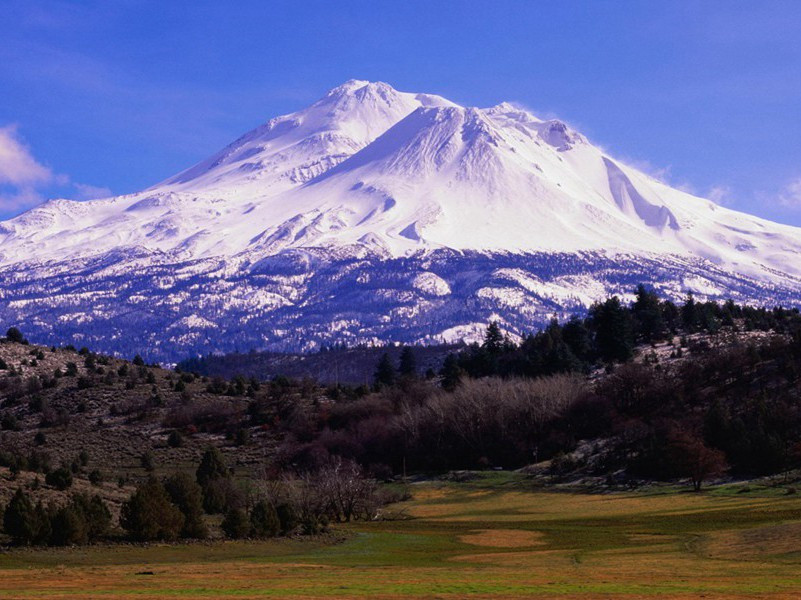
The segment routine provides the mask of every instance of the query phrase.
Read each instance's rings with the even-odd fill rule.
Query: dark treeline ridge
[[[518,345],[503,336],[497,324],[490,324],[483,344],[474,344],[448,361],[448,375],[456,374],[455,367],[472,377],[497,376],[535,377],[566,372],[587,372],[600,365],[625,362],[631,359],[637,346],[664,342],[678,335],[715,334],[724,329],[730,332],[768,331],[796,335],[801,331],[801,318],[797,309],[759,308],[738,305],[730,300],[722,304],[714,302],[697,302],[691,293],[680,306],[668,300],[661,300],[655,292],[641,285],[636,288],[635,300],[628,307],[615,296],[592,306],[586,318],[574,317],[561,325],[555,318],[545,329],[528,336]]]

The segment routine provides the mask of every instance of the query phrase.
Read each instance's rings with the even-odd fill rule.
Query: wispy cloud
[[[778,199],[780,205],[786,208],[797,209],[801,209],[801,176],[787,184],[781,192]]]
[[[0,128],[0,184],[8,184],[16,187],[35,186],[49,183],[53,180],[54,176],[51,170],[37,161],[33,156],[30,150],[18,135],[17,126],[12,124]]]
[[[113,193],[109,188],[78,183],[74,183],[73,186],[76,191],[76,199],[83,200],[88,200],[111,197]]]
[[[716,204],[723,206],[729,205],[732,200],[732,189],[726,185],[716,185],[709,189],[704,196]]]
[[[108,188],[95,186],[72,181],[68,175],[56,173],[48,166],[39,161],[20,135],[16,124],[0,127],[0,214],[14,214],[40,204],[46,200],[46,193],[56,191],[67,194],[78,200],[85,200],[111,196],[112,192]]]

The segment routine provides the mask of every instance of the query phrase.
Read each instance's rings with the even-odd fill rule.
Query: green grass
[[[400,505],[412,519],[338,526],[333,537],[307,540],[91,548],[72,550],[13,551],[0,555],[0,598],[156,598],[160,597],[387,598],[610,598],[792,598],[801,585],[801,498],[764,486],[739,494],[736,486],[717,488],[701,495],[662,487],[632,493],[596,494],[534,490],[524,476],[494,471],[466,483],[429,483],[412,485],[413,499]],[[154,575],[136,575],[149,570]]]

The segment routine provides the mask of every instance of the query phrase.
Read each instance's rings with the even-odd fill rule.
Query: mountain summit
[[[399,92],[385,83],[353,80],[333,89],[306,109],[268,121],[206,160],[142,192],[84,203],[56,199],[0,224],[0,276],[6,283],[0,296],[0,318],[32,325],[41,338],[90,339],[98,349],[149,351],[157,358],[176,358],[190,352],[248,348],[308,348],[331,341],[367,342],[452,340],[476,330],[489,318],[498,318],[513,332],[524,333],[553,315],[579,310],[609,293],[627,292],[640,280],[675,298],[691,290],[703,296],[761,302],[796,302],[801,295],[801,230],[737,212],[672,188],[609,156],[560,120],[543,120],[506,102],[490,108],[463,107],[436,95]]]

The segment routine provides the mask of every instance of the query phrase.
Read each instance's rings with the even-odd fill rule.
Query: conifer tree
[[[376,368],[374,379],[375,387],[390,387],[395,384],[396,372],[388,353],[384,353],[381,358]]]
[[[400,357],[399,373],[403,377],[415,377],[417,368],[416,359],[413,349],[409,346],[405,346],[402,351]]]

